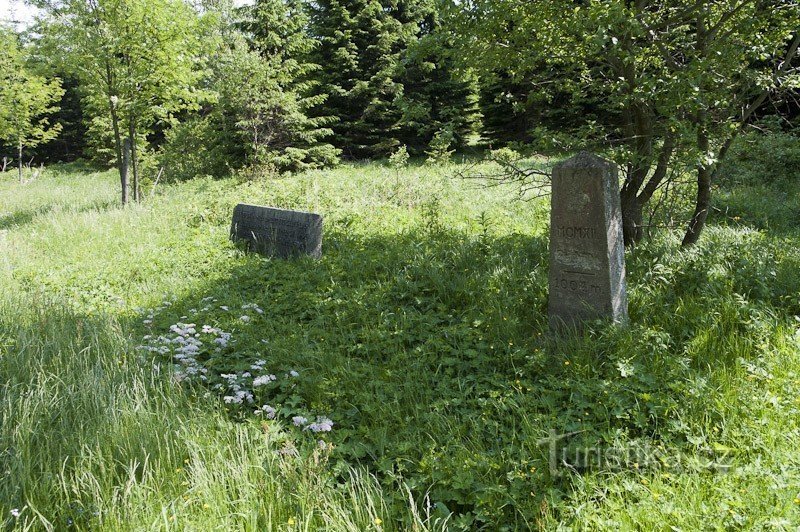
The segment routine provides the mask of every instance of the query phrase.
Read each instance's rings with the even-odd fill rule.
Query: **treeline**
[[[680,176],[695,173],[694,207],[683,243],[695,243],[709,211],[713,188],[734,139],[768,113],[783,120],[781,127],[795,127],[800,76],[800,1],[692,0],[536,0],[260,0],[239,9],[226,0],[37,0],[46,15],[23,36],[3,29],[0,98],[0,139],[10,146],[2,153],[31,155],[55,161],[81,157],[119,167],[124,200],[128,188],[136,200],[143,184],[164,170],[164,179],[226,174],[243,167],[283,172],[330,166],[341,160],[371,159],[406,154],[442,158],[477,141],[491,148],[516,144],[537,150],[594,149],[615,160],[624,171],[621,196],[626,244],[633,244],[645,234],[647,205],[669,192]],[[506,169],[511,179],[529,177],[512,163]]]
[[[93,2],[71,0],[47,4],[46,15],[35,28],[4,47],[25,51],[29,59],[15,68],[29,68],[61,83],[63,95],[53,102],[48,122],[60,125],[61,134],[47,143],[26,142],[24,158],[53,161],[83,158],[116,165],[127,137],[137,151],[132,164],[148,176],[156,166],[166,166],[172,179],[199,174],[220,174],[245,165],[267,165],[284,172],[332,165],[341,160],[386,157],[404,145],[412,157],[433,150],[458,150],[482,134],[485,140],[526,140],[525,124],[527,109],[507,100],[514,87],[486,86],[456,55],[453,36],[444,30],[436,0],[322,0],[258,0],[254,5],[237,8],[226,2],[208,1],[196,9],[181,0],[116,0]]]

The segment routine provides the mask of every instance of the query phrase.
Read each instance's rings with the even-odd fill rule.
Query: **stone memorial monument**
[[[244,204],[238,204],[234,209],[230,233],[232,241],[243,241],[248,249],[264,255],[285,258],[308,255],[317,259],[321,257],[322,231],[322,218],[319,214]]]
[[[582,321],[609,317],[613,322],[622,323],[627,321],[627,303],[623,238],[617,166],[586,151],[577,155],[554,166],[552,179],[548,315],[551,328],[565,326],[579,326]]]

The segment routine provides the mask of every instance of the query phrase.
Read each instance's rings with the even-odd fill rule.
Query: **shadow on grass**
[[[290,392],[276,390],[275,399],[290,405],[296,415],[328,415],[335,423],[336,456],[348,463],[363,463],[389,484],[401,478],[448,509],[483,522],[530,526],[524,515],[534,515],[549,489],[568,491],[568,480],[549,477],[547,448],[536,443],[552,429],[560,433],[577,432],[588,447],[623,436],[685,445],[688,427],[676,423],[687,416],[701,424],[713,423],[725,413],[710,411],[705,397],[695,395],[697,378],[714,384],[737,373],[737,360],[757,357],[759,336],[747,328],[754,309],[742,308],[735,286],[714,278],[712,265],[726,259],[710,250],[708,255],[682,256],[671,271],[652,271],[656,256],[664,250],[643,246],[629,261],[632,326],[622,329],[594,322],[577,336],[554,338],[547,330],[547,237],[516,234],[500,237],[443,230],[435,226],[403,234],[377,237],[351,232],[344,222],[326,228],[323,260],[268,260],[255,255],[233,257],[228,275],[187,298],[176,302],[157,320],[155,334],[166,332],[171,324],[181,321],[217,327],[233,333],[234,347],[223,356],[210,355],[202,361],[214,374],[247,371],[255,360],[267,360],[265,371],[281,376],[295,369],[301,376]],[[254,303],[264,310],[261,315],[241,306]],[[521,466],[528,473],[509,481]]]
[[[0,216],[0,230],[10,230],[22,227],[34,223],[37,219],[45,217],[54,211],[58,203],[52,203],[35,208],[17,211]],[[109,210],[118,205],[117,201],[96,200],[71,211],[77,213],[83,213],[95,211],[102,212]]]
[[[51,204],[34,209],[29,209],[17,211],[0,216],[0,230],[8,230],[29,224],[35,219],[48,213],[54,208]]]

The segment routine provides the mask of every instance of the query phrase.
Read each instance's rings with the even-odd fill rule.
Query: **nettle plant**
[[[172,306],[173,301],[165,300],[157,309],[150,310],[143,324],[154,331],[144,336],[138,350],[169,360],[172,366],[172,376],[175,383],[187,385],[201,384],[218,393],[232,414],[243,418],[253,416],[268,420],[285,420],[301,430],[316,434],[332,431],[334,422],[326,416],[312,414],[304,406],[297,389],[301,379],[300,373],[291,368],[276,372],[260,353],[245,352],[238,348],[236,335],[218,326],[198,323],[204,321],[215,322],[211,313],[242,314],[234,318],[239,328],[252,327],[256,316],[263,314],[263,310],[255,303],[247,303],[238,308],[218,304],[217,298],[207,297],[201,300],[201,308],[192,308],[176,323],[157,334],[155,323],[163,312]],[[236,370],[231,369],[248,360],[247,366]],[[268,345],[268,340],[262,339],[261,344]]]

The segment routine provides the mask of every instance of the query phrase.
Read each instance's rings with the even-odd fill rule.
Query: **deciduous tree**
[[[195,107],[204,94],[199,85],[202,72],[204,43],[199,39],[201,33],[198,29],[201,19],[191,6],[180,0],[44,0],[38,3],[48,12],[42,31],[49,41],[53,57],[61,56],[65,68],[79,79],[88,110],[94,114],[94,124],[105,127],[113,144],[114,155],[120,174],[123,205],[128,199],[127,177],[123,169],[123,137],[131,138],[132,193],[135,199],[139,199],[140,150],[153,126],[158,122],[167,123],[178,110]]]
[[[530,83],[530,91],[545,97],[544,107],[559,95],[569,94],[573,105],[590,105],[595,112],[585,114],[575,145],[606,147],[624,168],[625,179],[621,191],[626,244],[633,244],[644,236],[643,209],[669,180],[678,161],[694,168],[697,184],[694,210],[687,222],[684,246],[697,242],[710,206],[712,186],[732,140],[752,119],[755,111],[774,93],[797,86],[798,72],[792,61],[796,57],[800,23],[800,4],[795,0],[715,0],[700,2],[693,0],[596,0],[569,2],[550,0],[523,3],[516,0],[469,0],[450,4],[468,59],[485,73],[501,69],[514,79]]]
[[[25,51],[21,47],[16,33],[9,29],[0,27],[0,138],[14,145],[17,149],[17,161],[19,180],[23,180],[23,148],[34,147],[55,138],[61,130],[60,124],[50,124],[50,115],[58,110],[57,103],[64,93],[59,79],[48,79],[33,72],[26,65]]]

